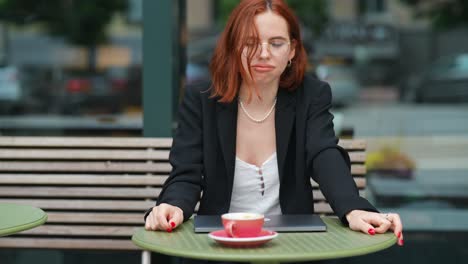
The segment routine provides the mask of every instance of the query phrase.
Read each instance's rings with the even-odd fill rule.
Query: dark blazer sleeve
[[[179,118],[178,125],[173,140],[173,144],[170,152],[169,161],[172,166],[172,170],[164,185],[159,197],[157,204],[165,203],[173,205],[182,209],[184,214],[184,221],[188,220],[191,216],[200,197],[202,187],[203,161],[202,126],[202,110],[200,89],[195,87],[190,86],[186,88],[185,95],[179,110]]]
[[[367,200],[359,196],[359,192],[351,174],[349,155],[344,149],[337,145],[339,139],[335,136],[333,124],[333,116],[330,112],[332,96],[330,86],[326,83],[322,83],[308,110],[307,119],[306,143],[307,159],[307,167],[312,173],[312,177],[319,185],[322,192],[337,216],[339,217],[343,224],[348,225],[346,218],[346,214],[351,211],[357,209],[378,212],[376,208],[370,204]]]

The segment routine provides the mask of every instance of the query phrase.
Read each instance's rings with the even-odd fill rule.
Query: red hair
[[[295,43],[295,54],[291,66],[286,68],[280,78],[280,89],[294,90],[299,86],[303,79],[307,63],[307,56],[302,41],[298,19],[283,0],[243,0],[232,12],[216,46],[213,57],[210,64],[210,69],[212,81],[212,90],[211,95],[214,97],[220,97],[219,102],[232,102],[237,95],[242,80],[249,80],[250,73],[245,70],[242,65],[242,52],[245,44],[250,37],[254,36],[258,40],[258,33],[256,27],[252,27],[255,23],[255,16],[266,11],[271,11],[285,19],[288,25],[289,33],[291,44]],[[248,59],[249,65],[253,55],[251,53]],[[258,96],[259,91],[255,91]]]

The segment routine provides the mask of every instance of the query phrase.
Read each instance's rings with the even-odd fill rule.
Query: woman
[[[312,78],[304,77],[307,57],[302,42],[297,19],[282,0],[243,0],[234,10],[218,43],[210,66],[212,81],[211,85],[187,88],[180,110],[180,120],[169,158],[173,169],[160,195],[157,205],[146,214],[146,229],[171,231],[191,216],[198,201],[200,200],[199,214],[221,214],[229,212],[252,211],[267,214],[290,214],[313,213],[313,200],[310,176],[316,181],[336,214],[344,224],[355,230],[369,234],[384,233],[390,229],[398,236],[398,244],[403,245],[402,224],[398,214],[381,214],[366,200],[360,197],[350,172],[350,162],[347,154],[337,143],[333,128],[332,115],[329,111],[331,104],[331,91],[328,84]]]

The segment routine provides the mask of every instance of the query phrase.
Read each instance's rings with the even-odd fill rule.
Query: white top
[[[282,214],[279,202],[279,176],[276,152],[259,167],[246,162],[236,157],[234,178],[232,194],[229,213],[239,212],[249,212],[273,215],[278,215]]]

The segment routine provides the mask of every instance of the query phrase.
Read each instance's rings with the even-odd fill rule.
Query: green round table
[[[205,234],[195,234],[193,228],[193,220],[188,221],[176,229],[172,233],[147,231],[140,227],[133,236],[132,240],[136,245],[144,249],[168,255],[196,259],[223,261],[231,261],[261,263],[295,262],[330,259],[362,255],[385,249],[395,244],[397,239],[393,233],[379,234],[372,236],[359,232],[353,231],[342,225],[338,218],[330,217],[322,217],[327,226],[327,232],[281,233],[273,240],[257,248],[230,248],[218,244]]]
[[[17,233],[41,225],[46,222],[47,218],[47,214],[41,209],[25,205],[11,204],[0,203],[0,237],[9,235]]]

